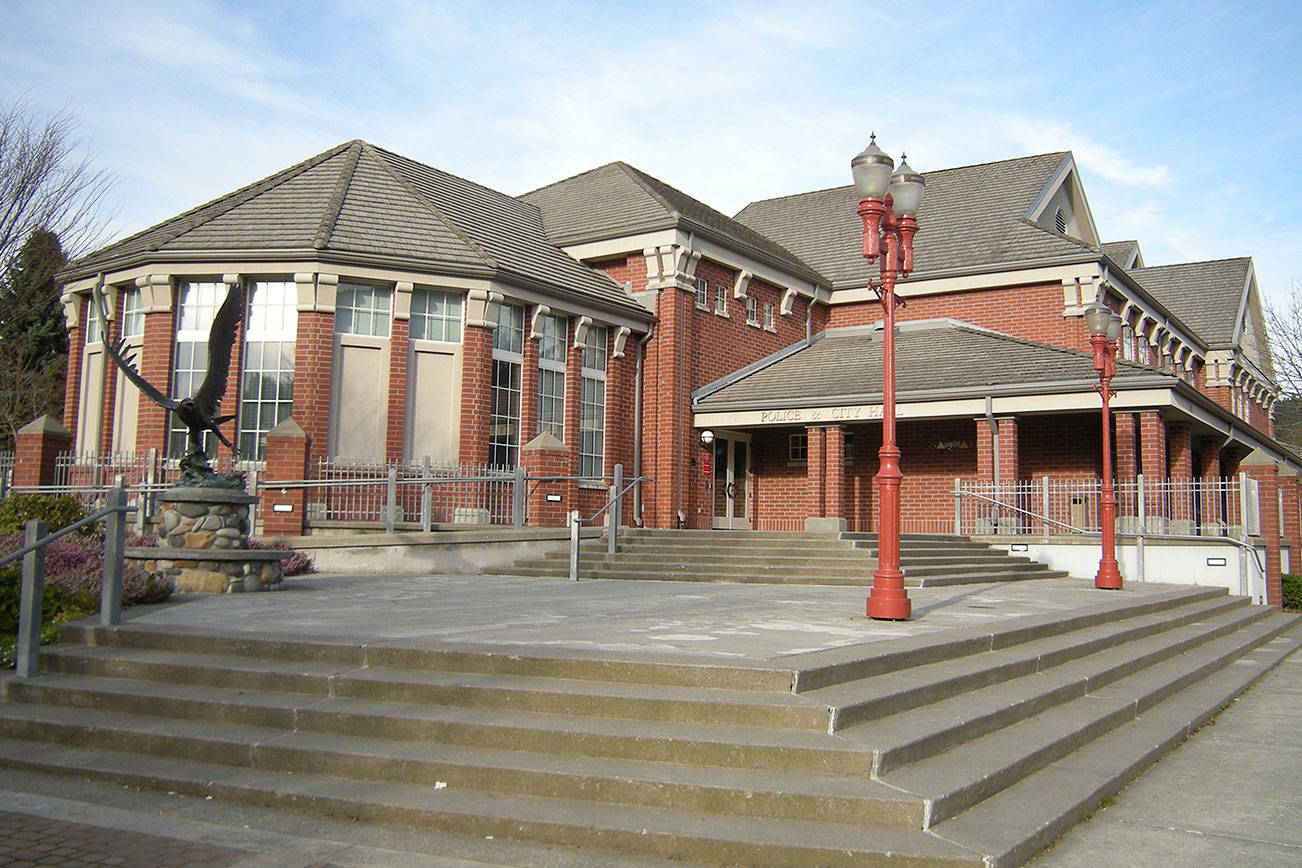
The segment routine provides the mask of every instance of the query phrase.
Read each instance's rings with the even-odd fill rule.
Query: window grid
[[[409,335],[410,339],[459,343],[461,339],[462,315],[462,295],[450,292],[417,288],[412,290]]]
[[[565,369],[566,362],[568,318],[557,315],[548,315],[542,319],[539,340],[539,352],[538,433],[551,433],[560,440],[564,439]]]
[[[122,339],[144,336],[144,316],[140,289],[129,289],[123,294],[122,303]]]
[[[727,304],[727,288],[722,285],[715,285],[714,290],[714,312],[718,315],[728,317]]]
[[[348,283],[339,283],[336,295],[335,333],[377,337],[388,337],[389,331],[392,292],[390,288]]]
[[[608,330],[604,327],[592,327],[589,331],[583,353],[581,372],[580,407],[580,476],[589,479],[601,479],[604,475],[605,390],[606,383]]]
[[[515,466],[518,460],[521,394],[521,378],[524,331],[524,309],[518,306],[503,304],[498,307],[497,324],[493,337],[494,341],[490,417],[490,463],[503,466]]]
[[[709,310],[708,283],[705,278],[699,277],[695,279],[695,303],[698,308]]]
[[[258,460],[265,459],[265,435],[292,413],[294,361],[297,324],[297,298],[295,284],[287,282],[256,282],[252,288],[247,309],[244,355],[241,377],[238,449],[243,457]]]
[[[808,453],[808,449],[807,432],[799,432],[790,434],[789,441],[789,463],[807,463]]]
[[[755,326],[760,326],[759,313],[759,307],[757,299],[753,296],[746,296],[746,321],[748,325]]]
[[[770,302],[765,302],[764,309],[764,328],[771,331],[775,331],[774,318],[774,305]]]
[[[182,284],[179,298],[171,393],[172,397],[179,399],[193,396],[201,385],[206,374],[208,359],[208,339],[213,319],[229,288],[224,283],[191,281]],[[170,413],[167,451],[168,457],[179,458],[187,452],[188,428]],[[211,432],[204,432],[202,444],[206,451],[212,450],[215,438]]]

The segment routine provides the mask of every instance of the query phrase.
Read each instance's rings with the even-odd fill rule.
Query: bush
[[[0,533],[23,532],[26,522],[34,517],[46,521],[48,532],[55,532],[90,514],[75,497],[64,495],[14,494],[0,503]],[[82,528],[80,533],[89,535],[94,532],[92,527]]]
[[[290,557],[281,561],[282,574],[286,577],[316,572],[313,559],[308,555],[302,552],[294,551]],[[249,539],[249,549],[272,550],[293,550],[287,541],[281,540],[263,540]]]
[[[1284,574],[1282,578],[1282,598],[1284,609],[1292,611],[1302,611],[1302,575],[1292,574]]]

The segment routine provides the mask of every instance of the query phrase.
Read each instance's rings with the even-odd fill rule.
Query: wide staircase
[[[609,853],[610,865],[631,857],[729,865],[1014,865],[1022,863],[1188,735],[1299,644],[1298,619],[1214,589],[1173,588],[1110,596],[1094,608],[791,656],[766,664],[582,656],[552,648],[485,650],[284,639],[156,626],[64,625],[60,644],[42,649],[42,676],[0,678],[0,765],[237,805],[411,828]]]
[[[625,529],[619,535],[619,551],[611,557],[604,541],[592,540],[581,543],[579,579],[605,579],[846,585],[866,584],[877,567],[877,535],[873,533],[830,533]],[[1047,566],[960,536],[903,534],[900,543],[900,560],[907,587],[925,587],[1064,577],[1067,573],[1048,570]],[[569,576],[569,553],[557,550],[542,558],[522,559],[509,568],[496,568],[496,572],[514,575],[556,577]]]

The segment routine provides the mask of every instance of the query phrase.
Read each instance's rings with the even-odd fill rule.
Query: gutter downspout
[[[997,503],[999,499],[1000,461],[999,436],[997,422],[993,413],[993,396],[987,394],[986,399],[985,417],[991,432],[992,442],[992,477],[994,496],[996,503],[993,509],[994,524],[992,529],[994,533],[998,535],[1000,524],[1000,511]]]
[[[635,479],[642,477],[643,400],[644,366],[645,348],[654,334],[656,324],[652,323],[645,336],[638,342],[635,375],[635,388],[633,474]],[[633,488],[633,522],[638,527],[643,527],[642,510],[642,485],[640,484]]]

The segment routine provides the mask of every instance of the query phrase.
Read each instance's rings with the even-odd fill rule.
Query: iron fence
[[[1236,478],[1186,479],[1146,479],[1142,476],[1113,485],[1117,506],[1117,533],[1153,536],[1211,536],[1240,538],[1260,533],[1257,482],[1242,475]],[[1098,478],[1057,479],[1045,478],[1012,482],[989,482],[955,479],[952,533],[966,535],[1016,534],[1051,535],[1099,533],[1102,484]]]

